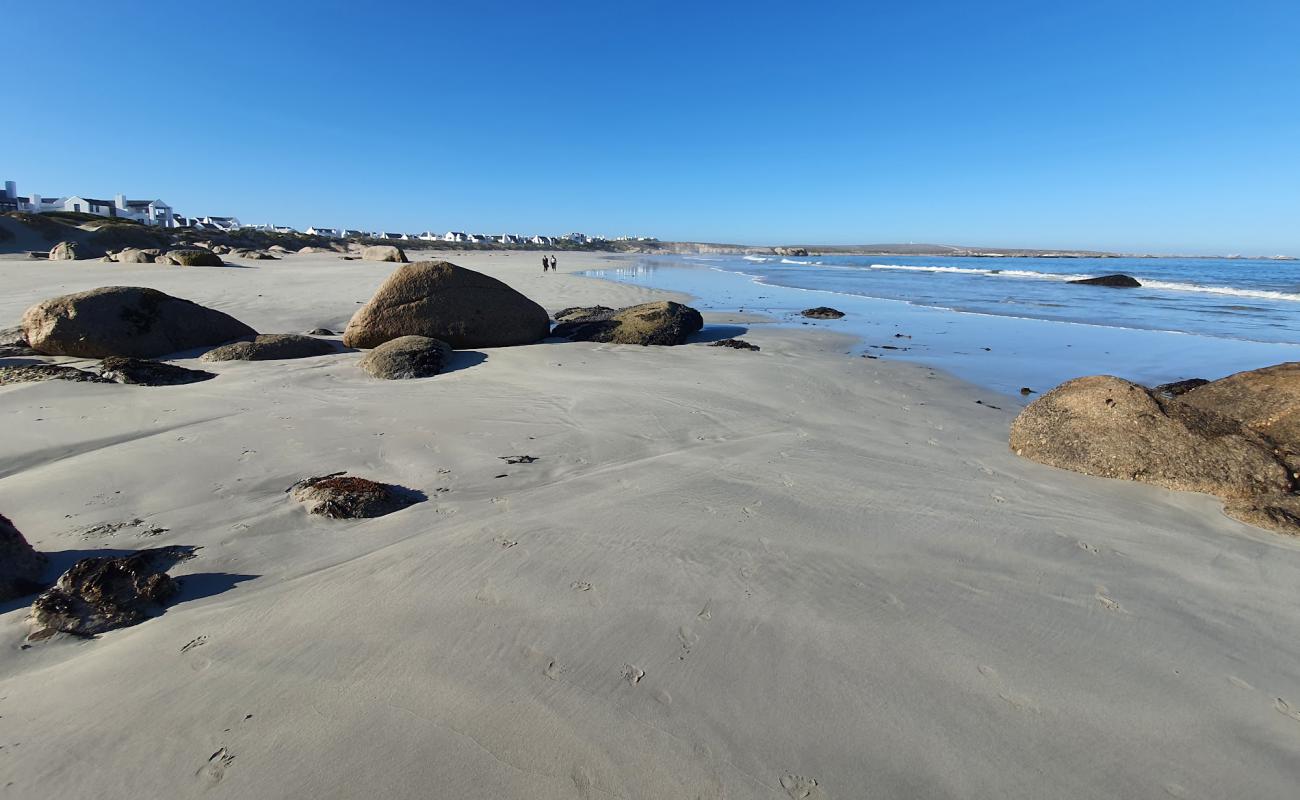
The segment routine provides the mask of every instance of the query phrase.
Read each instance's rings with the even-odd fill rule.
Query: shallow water
[[[645,257],[629,268],[589,271],[592,276],[692,294],[701,310],[765,312],[785,324],[809,324],[854,335],[862,340],[852,353],[921,362],[1018,398],[1021,386],[1041,391],[1079,375],[1106,373],[1149,384],[1194,377],[1213,378],[1284,361],[1300,360],[1300,266],[1295,262],[1216,259],[1051,259],[830,257],[795,259],[719,256]],[[1066,280],[1118,272],[1133,275],[1146,284],[1140,290],[1071,285]],[[810,321],[797,315],[800,309],[820,305],[832,306],[848,313],[841,321]]]

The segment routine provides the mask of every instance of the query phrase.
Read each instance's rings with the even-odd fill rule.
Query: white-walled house
[[[467,240],[467,235],[463,232],[459,232],[449,231],[443,236],[443,240],[449,242],[463,242]]]
[[[539,245],[550,245],[554,242],[551,237],[537,235],[529,239],[529,243]]]
[[[350,229],[343,229],[340,235],[344,238],[362,238],[366,236],[365,231]]]
[[[178,227],[172,207],[159,200],[127,200],[124,195],[119,194],[112,200],[76,196],[53,198],[44,198],[40,195],[18,196],[15,181],[6,181],[0,199],[0,209],[40,213],[63,211],[90,214],[106,217],[129,219],[146,224],[167,227]]]
[[[227,232],[236,230],[242,227],[238,219],[234,217],[225,217],[206,216],[193,219],[192,227],[202,230],[216,230]]]
[[[416,238],[423,241],[441,241],[443,237],[428,230],[419,234]]]
[[[310,235],[320,236],[330,238],[339,238],[340,234],[338,229],[318,227],[308,227],[305,232]]]

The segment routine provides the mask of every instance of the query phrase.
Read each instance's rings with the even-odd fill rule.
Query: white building
[[[532,237],[528,241],[529,243],[539,245],[552,245],[554,240],[550,237],[537,235]]]
[[[343,238],[361,238],[366,236],[366,232],[352,229],[343,229],[341,233]]]
[[[566,235],[563,238],[579,244],[585,244],[591,240],[586,234],[574,232]]]
[[[426,230],[426,231],[419,234],[416,238],[423,241],[442,241],[442,236]]]
[[[316,227],[308,227],[305,232],[309,235],[321,236],[331,238],[339,238],[339,232],[337,229]]]
[[[201,230],[213,230],[225,232],[229,232],[237,230],[242,227],[238,219],[234,217],[203,216],[192,220],[192,227]]]
[[[47,198],[34,194],[30,196],[18,196],[15,181],[5,181],[3,193],[0,197],[0,210],[24,211],[31,213],[45,213],[53,211],[63,211],[90,214],[111,218],[121,218],[163,227],[178,227],[172,208],[160,200],[127,200],[124,195],[118,194],[113,201],[79,196]]]
[[[442,237],[445,242],[462,242],[467,241],[468,237],[464,232],[459,232],[449,231]]]

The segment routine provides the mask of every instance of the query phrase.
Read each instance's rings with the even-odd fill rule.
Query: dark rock
[[[752,344],[740,339],[729,338],[710,343],[710,347],[726,347],[744,350],[759,351],[760,347]]]
[[[1028,396],[1037,392],[1029,387],[1021,387],[1019,391],[1022,396]]]
[[[691,335],[703,327],[702,317],[698,311],[688,306],[669,301],[661,301],[629,307],[613,312],[599,311],[583,316],[572,315],[555,327],[551,335],[571,340],[646,345],[681,345]]]
[[[53,587],[42,593],[33,604],[31,614],[38,632],[64,632],[82,636],[89,636],[142,622],[153,608],[169,600],[177,591],[177,583],[165,572],[178,558],[176,547],[142,551],[125,557],[97,557],[81,559],[59,578]]]
[[[213,373],[185,368],[180,366],[152,360],[111,356],[103,359],[99,368],[101,377],[116,383],[149,386],[176,385],[193,383],[208,380],[217,376]]]
[[[424,499],[419,493],[394,485],[380,483],[363,478],[348,476],[343,472],[330,475],[306,479],[295,484],[289,490],[295,499],[307,505],[309,513],[334,518],[371,518],[385,515],[405,508]]]
[[[349,347],[370,348],[400,336],[415,335],[438,339],[457,349],[531,344],[545,338],[549,332],[549,317],[543,308],[507,285],[491,277],[445,262],[425,261],[398,267],[364,306],[356,312],[344,331],[343,343]]]
[[[252,361],[294,359],[331,354],[337,351],[333,343],[304,335],[292,334],[259,334],[254,340],[237,342],[221,346],[204,354],[200,360],[210,362],[239,360]]]
[[[1204,379],[1195,378],[1158,385],[1152,388],[1152,392],[1164,398],[1172,398],[1181,396],[1194,389],[1210,382]]]
[[[334,332],[326,328],[317,328],[308,332],[307,335],[314,336],[331,336],[335,335]]]
[[[404,336],[387,341],[369,352],[361,359],[359,366],[373,377],[385,379],[410,379],[428,377],[438,374],[446,365],[452,354],[452,349],[444,342],[429,337],[417,336]]]
[[[224,262],[215,251],[199,249],[187,249],[173,250],[159,256],[155,261],[162,263],[183,266],[206,266],[217,267],[224,266]]]
[[[602,306],[594,306],[592,307],[569,307],[558,312],[553,316],[556,322],[604,320],[610,319],[618,310]]]
[[[112,381],[90,372],[65,365],[40,363],[42,364],[23,364],[12,366],[0,365],[0,386],[4,385],[52,380],[68,380],[82,382],[107,383]]]
[[[808,251],[804,248],[800,247],[774,247],[774,253],[780,256],[805,257],[809,255]]]
[[[1091,278],[1072,280],[1067,282],[1072,284],[1091,285],[1118,288],[1137,288],[1143,286],[1140,282],[1131,276],[1120,274],[1109,275]]]
[[[1276,454],[1271,443],[1236,420],[1190,405],[1179,398],[1164,398],[1145,388],[1113,376],[1092,376],[1069,381],[1034,401],[1011,423],[1010,448],[1018,454],[1037,462],[1091,475],[1141,481],[1177,490],[1204,492],[1231,499],[1291,492],[1292,474]]]
[[[806,309],[801,312],[802,316],[817,319],[839,319],[845,316],[845,313],[833,308],[823,306],[814,308]]]
[[[256,336],[256,331],[224,313],[152,289],[140,287],[105,287],[42,301],[25,312],[22,322],[24,333],[32,348],[43,354],[98,358],[115,355],[147,358]]]
[[[34,549],[7,517],[0,513],[0,602],[35,593],[44,588],[41,579],[47,564],[46,557]]]
[[[1300,495],[1292,494],[1277,494],[1233,500],[1225,504],[1224,511],[1229,516],[1251,525],[1292,536],[1300,536]]]

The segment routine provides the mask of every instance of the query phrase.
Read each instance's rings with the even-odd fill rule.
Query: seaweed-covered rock
[[[755,351],[759,351],[760,347],[740,339],[729,338],[713,342],[708,346],[715,347],[724,347],[743,350]]]
[[[337,351],[333,343],[305,335],[295,334],[260,334],[251,341],[241,341],[221,346],[204,354],[200,359],[209,362],[241,360],[250,361],[296,359],[330,354]]]
[[[361,258],[365,260],[382,262],[407,263],[408,259],[403,250],[399,247],[391,245],[376,245],[365,247],[361,252]]]
[[[89,371],[65,365],[40,363],[34,364],[0,365],[0,386],[4,385],[52,380],[67,380],[81,382],[106,383],[113,382]]]
[[[46,557],[34,549],[7,517],[0,513],[0,602],[39,592],[43,587],[40,581],[47,564]]]
[[[154,607],[169,600],[177,591],[177,584],[165,571],[176,559],[172,548],[144,551],[123,557],[97,557],[81,559],[59,578],[55,585],[41,594],[32,606],[31,615],[37,631],[69,633],[84,636],[90,636],[143,621]]]
[[[1192,406],[1178,398],[1164,398],[1137,384],[1112,376],[1090,376],[1066,382],[1029,404],[1011,424],[1010,446],[1017,454],[1038,462],[1091,475],[1140,481],[1178,490],[1205,492],[1225,498],[1244,498],[1260,495],[1285,494],[1291,491],[1292,477],[1271,443],[1236,420]]]
[[[309,513],[332,518],[371,518],[385,515],[403,509],[423,499],[418,493],[396,486],[340,473],[310,478],[294,484],[289,490],[294,498],[306,505]]]
[[[570,340],[645,345],[681,345],[691,335],[703,328],[703,318],[694,308],[670,301],[660,301],[637,305],[611,312],[598,306],[587,315],[572,314],[554,328],[552,335]]]
[[[415,335],[439,339],[458,349],[529,344],[543,339],[549,333],[549,317],[543,308],[506,284],[486,275],[445,262],[425,261],[398,267],[380,287],[372,298],[352,317],[344,333],[343,341],[348,347],[371,348],[400,336]]]
[[[199,347],[216,345],[257,335],[250,327],[223,313],[152,289],[140,287],[105,287],[46,300],[28,309],[22,320],[24,334],[31,347],[42,354],[98,358],[115,355],[148,358]]]
[[[819,319],[839,319],[844,317],[845,313],[833,308],[824,306],[802,310],[801,315],[808,318]]]
[[[110,356],[103,359],[100,366],[100,376],[107,380],[123,384],[150,386],[177,385],[193,383],[208,380],[217,376],[213,373],[192,369],[157,361],[127,357]]]
[[[420,336],[402,336],[384,343],[367,353],[361,360],[359,366],[373,377],[385,379],[413,379],[433,376],[442,371],[452,355],[452,348],[441,340]]]
[[[1068,281],[1068,283],[1074,284],[1099,286],[1115,288],[1137,288],[1143,286],[1138,280],[1130,276],[1121,274],[1112,274],[1103,276]]]

